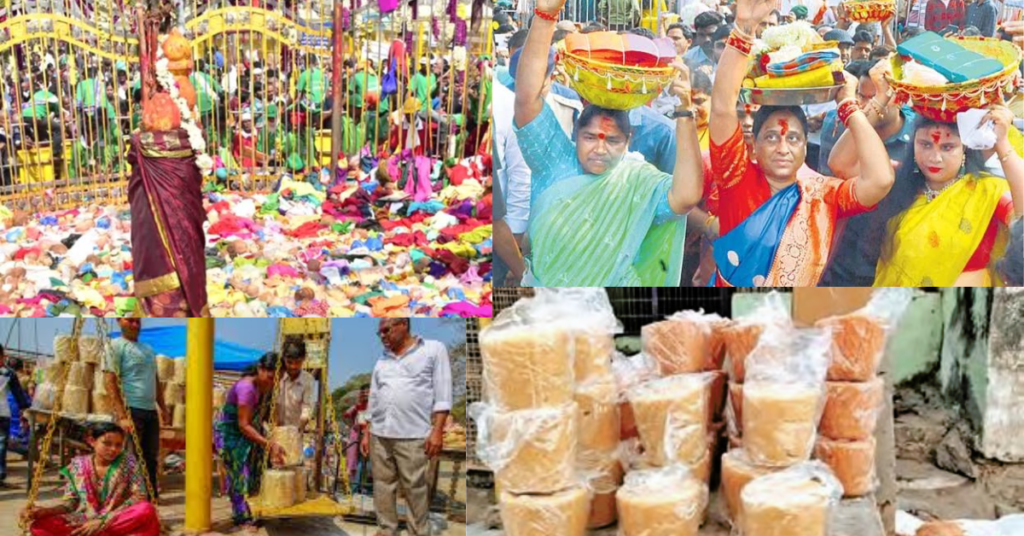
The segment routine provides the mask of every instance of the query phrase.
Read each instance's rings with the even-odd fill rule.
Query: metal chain
[[[268,418],[268,425],[267,432],[268,444],[264,451],[260,476],[262,482],[268,467],[270,455],[270,438],[276,425],[276,407],[279,388],[279,384],[283,360],[280,353],[283,343],[283,319],[279,319],[277,341],[275,345],[279,352],[276,366],[271,398],[270,411]]]
[[[51,409],[46,433],[44,437],[42,451],[43,455],[36,465],[31,484],[25,508],[31,508],[37,501],[40,483],[42,479],[46,464],[50,457],[50,449],[52,445],[53,434],[60,416],[62,401],[69,365],[65,363],[61,366],[58,378],[58,388],[54,392],[54,402]],[[78,351],[78,337],[81,331],[83,319],[75,318],[73,326],[71,348],[71,352],[77,359]],[[19,515],[19,526],[22,530],[22,535],[31,536],[30,525]],[[31,426],[35,425],[34,421]]]
[[[147,494],[152,504],[156,506],[155,488],[157,484],[156,482],[150,482],[149,474],[147,468],[140,439],[125,397],[123,382],[121,380],[120,371],[110,371],[115,374],[122,404],[122,409],[129,420],[133,421],[131,429],[131,433],[136,450],[137,455],[136,460],[141,468],[146,484]],[[105,320],[97,320],[97,329],[103,343],[104,353],[104,357],[106,354],[106,349],[110,342],[106,327]],[[158,422],[162,419],[158,413]],[[159,390],[159,383],[157,387]]]
[[[338,463],[341,467],[341,474],[345,498],[347,503],[351,504],[353,499],[348,474],[347,462],[344,455],[344,450],[345,442],[342,437],[339,424],[334,406],[333,399],[328,404],[326,400],[331,398],[329,395],[325,400],[327,412],[335,439],[335,448],[337,452]],[[324,372],[324,382],[329,374],[325,364]],[[328,334],[328,348],[330,339]],[[325,359],[325,363],[329,361]]]

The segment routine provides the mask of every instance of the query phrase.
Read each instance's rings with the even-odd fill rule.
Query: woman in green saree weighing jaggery
[[[523,286],[679,286],[686,215],[702,197],[702,163],[690,96],[689,73],[680,59],[672,64],[679,72],[671,90],[682,102],[676,112],[677,153],[673,176],[661,172],[651,164],[626,157],[631,131],[628,112],[588,105],[578,119],[575,130],[576,145],[562,131],[552,110],[545,104],[543,96],[552,80],[546,70],[556,18],[566,0],[537,0],[536,9],[541,14],[534,18],[523,50],[516,81],[514,126],[523,157],[531,170],[531,213],[529,227],[531,246]]]

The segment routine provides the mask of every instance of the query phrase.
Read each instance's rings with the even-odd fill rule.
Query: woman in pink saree
[[[160,317],[196,317],[208,315],[207,305],[203,223],[205,219],[201,193],[202,180],[185,129],[163,132],[138,132],[132,138],[128,159],[133,171],[129,183],[129,196],[132,218],[131,236],[134,265],[135,294],[138,300],[141,315]]]
[[[146,485],[142,469],[132,455],[123,448],[126,438],[124,430],[114,423],[98,423],[90,432],[89,444],[93,447],[93,454],[76,457],[60,473],[65,480],[63,496],[59,503],[51,506],[28,506],[21,513],[22,520],[30,529],[32,536],[159,536],[160,525],[155,507],[147,499]]]

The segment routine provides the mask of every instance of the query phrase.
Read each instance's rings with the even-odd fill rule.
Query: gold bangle
[[[713,222],[716,218],[717,217],[713,214],[709,214],[704,223],[704,226],[706,229],[710,227]]]
[[[1005,163],[1007,159],[1008,159],[1016,153],[1011,149],[1011,150],[1007,152],[1007,154],[999,158],[1000,163]]]

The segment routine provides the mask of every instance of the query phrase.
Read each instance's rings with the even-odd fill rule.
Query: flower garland
[[[212,173],[213,165],[213,159],[206,152],[206,143],[201,130],[188,106],[187,102],[180,94],[173,75],[169,70],[169,60],[164,56],[162,45],[167,37],[162,35],[158,39],[160,46],[157,47],[157,60],[155,64],[155,77],[162,88],[166,90],[178,108],[181,116],[182,126],[187,132],[190,145],[196,154],[196,164],[203,176],[207,176]]]

